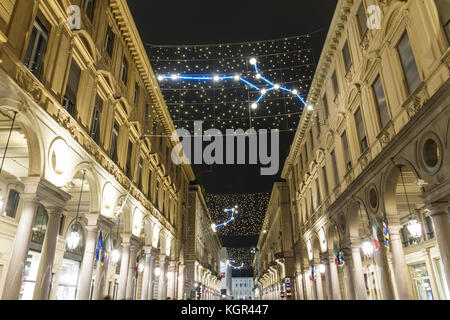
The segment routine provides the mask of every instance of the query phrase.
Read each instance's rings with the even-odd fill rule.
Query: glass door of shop
[[[79,269],[80,267],[80,262],[72,260],[67,259],[63,259],[61,269],[58,280],[57,300],[75,300],[76,298]]]
[[[410,270],[411,278],[413,283],[415,298],[418,300],[434,300],[434,298],[431,286],[430,277],[427,270],[425,263],[419,264],[410,266]]]

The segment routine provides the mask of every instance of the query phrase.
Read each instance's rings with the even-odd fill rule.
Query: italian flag
[[[375,251],[378,251],[380,247],[380,244],[378,240],[378,229],[379,231],[378,225],[375,219],[370,216],[371,223],[372,227],[373,234],[373,238],[375,249]]]

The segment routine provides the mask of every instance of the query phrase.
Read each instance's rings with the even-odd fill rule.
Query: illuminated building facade
[[[186,299],[199,300],[216,300],[221,299],[221,261],[225,258],[221,257],[223,252],[219,238],[217,234],[213,229],[211,216],[205,200],[205,196],[200,185],[193,184],[189,186],[189,203],[190,209],[186,218],[185,229],[186,238],[185,245],[185,254],[186,278],[185,285]]]
[[[90,0],[58,1],[6,0],[0,2],[0,152],[3,157],[0,172],[0,291],[2,299],[102,299],[105,295],[115,299],[180,299],[184,297],[184,219],[188,213],[188,185],[194,178],[191,166],[174,166],[169,155],[173,142],[167,138],[175,129],[125,0]],[[81,26],[76,27],[78,17]]]
[[[302,113],[296,135],[282,173],[284,181],[275,185],[273,194],[283,194],[284,202],[272,196],[267,213],[269,224],[265,224],[259,240],[256,278],[262,299],[280,299],[288,277],[294,298],[303,300],[428,299],[449,299],[450,274],[449,205],[450,195],[449,180],[450,98],[449,69],[450,65],[449,30],[450,11],[447,1],[354,1],[342,0],[338,3],[307,101],[315,110]]]

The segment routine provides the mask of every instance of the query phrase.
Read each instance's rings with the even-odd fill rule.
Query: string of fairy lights
[[[252,193],[248,194],[207,194],[207,201],[215,227],[215,231],[220,237],[227,236],[249,236],[258,235],[261,231],[267,206],[270,198],[270,193]]]
[[[221,130],[241,128],[246,129],[277,129],[281,132],[286,131],[294,132],[297,127],[300,116],[306,104],[304,100],[308,93],[315,69],[314,56],[311,47],[311,34],[300,36],[271,40],[231,44],[178,46],[165,46],[147,45],[149,57],[154,71],[157,76],[161,90],[176,128],[184,128],[193,133],[193,121],[203,121],[204,130],[212,128]]]
[[[297,89],[290,89],[273,82],[265,78],[259,70],[257,62],[257,58],[253,57],[249,59],[249,63],[254,66],[255,73],[254,77],[256,80],[263,81],[267,85],[268,83],[269,87],[263,87],[259,86],[238,74],[232,75],[181,75],[177,74],[167,75],[160,75],[157,77],[159,81],[161,81],[169,79],[175,81],[180,79],[182,80],[205,81],[207,80],[216,82],[220,81],[229,80],[240,81],[244,83],[248,88],[253,89],[259,91],[259,96],[256,101],[251,104],[251,108],[254,110],[258,108],[258,104],[265,96],[268,93],[275,90],[276,91],[281,90],[290,93],[298,98],[302,104],[310,110],[312,109],[312,106],[308,106],[302,96],[299,94]]]

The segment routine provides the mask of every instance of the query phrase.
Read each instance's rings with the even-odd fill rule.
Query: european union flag
[[[390,249],[390,242],[388,229],[387,224],[385,219],[383,218],[382,220],[383,228],[384,244],[387,249]]]
[[[100,260],[101,265],[104,265],[104,252],[102,236],[102,231],[100,231],[100,233],[97,245],[96,254],[96,259],[98,262],[99,258]]]

